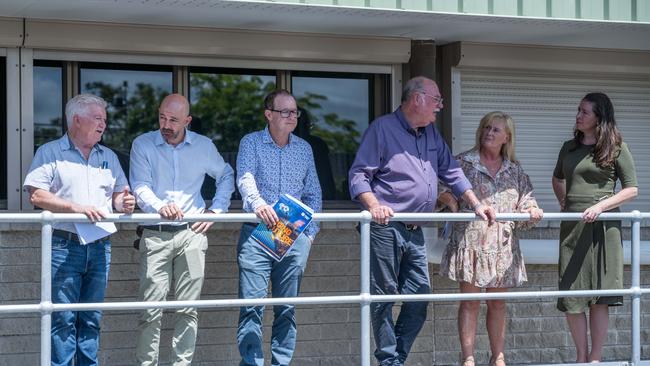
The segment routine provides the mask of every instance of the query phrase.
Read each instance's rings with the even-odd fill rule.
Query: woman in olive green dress
[[[582,212],[582,221],[568,221],[560,223],[559,290],[623,289],[623,256],[620,221],[596,221],[601,212],[618,211],[619,206],[636,197],[638,193],[636,175],[632,156],[620,133],[615,121],[613,105],[604,93],[590,93],[583,98],[578,108],[573,139],[565,142],[561,149],[553,175],[553,189],[563,212]],[[607,336],[608,320],[608,306],[622,305],[622,297],[559,298],[557,308],[564,312],[576,347],[576,362],[599,362],[602,357],[602,348]],[[590,329],[592,351],[588,351],[588,329]],[[617,179],[621,182],[621,191],[615,193]],[[589,309],[589,322],[585,313]]]

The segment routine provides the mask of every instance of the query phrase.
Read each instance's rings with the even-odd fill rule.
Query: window
[[[171,67],[163,66],[133,65],[85,63],[79,65],[80,93],[89,93],[100,96],[108,102],[107,115],[107,129],[101,142],[115,151],[125,172],[128,177],[129,163],[129,155],[132,142],[139,134],[158,129],[158,108],[161,100],[173,91],[173,76]]]
[[[223,157],[236,170],[236,158],[241,138],[248,133],[265,128],[266,124],[263,115],[263,100],[265,96],[276,88],[276,77],[274,71],[241,70],[235,69],[224,69],[190,68],[190,97],[192,120],[191,129],[212,139]],[[208,176],[202,188],[202,194],[205,199],[211,200],[214,195],[214,180]],[[232,199],[242,199],[237,190]]]
[[[363,133],[374,116],[372,103],[373,76],[364,74],[320,73],[293,72],[291,81],[293,93],[297,100],[299,106],[303,111],[296,133],[311,144],[314,154],[317,171],[321,185],[324,200],[349,200],[348,179],[348,171],[353,161]]]
[[[328,208],[349,208],[349,198],[347,175],[357,150],[362,135],[371,120],[387,111],[389,104],[390,76],[382,74],[344,73],[201,67],[169,66],[36,60],[34,64],[34,140],[35,148],[62,135],[66,130],[64,107],[69,94],[88,93],[100,96],[107,101],[107,127],[102,143],[115,151],[127,176],[129,169],[129,154],[132,142],[139,134],[158,129],[158,108],[161,100],[173,91],[189,95],[192,119],[189,129],[212,139],[222,156],[235,169],[240,139],[246,134],[265,128],[263,98],[278,87],[278,80],[285,80],[287,87],[294,95],[303,113],[294,133],[308,141],[312,146],[324,200],[329,201]],[[207,176],[201,192],[204,199],[211,200],[214,195],[214,180]],[[237,190],[231,199],[241,200]]]
[[[62,136],[65,130],[64,111],[63,84],[63,67],[61,62],[43,61],[35,61],[33,70],[34,110],[34,150],[47,142]]]

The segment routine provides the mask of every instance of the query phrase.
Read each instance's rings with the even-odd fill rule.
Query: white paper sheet
[[[74,225],[77,233],[79,237],[80,243],[84,245],[105,237],[117,231],[115,224],[111,222],[97,222],[95,223],[75,223]]]

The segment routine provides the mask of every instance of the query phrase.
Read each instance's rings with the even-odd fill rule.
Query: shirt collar
[[[186,143],[190,145],[193,141],[194,137],[194,133],[186,128],[185,129],[185,136],[183,141],[178,144],[178,146],[180,146]],[[157,130],[157,132],[154,137],[154,141],[155,145],[161,145],[166,144],[166,142],[162,136],[160,130]]]
[[[480,157],[478,149],[473,149],[460,156],[461,160],[465,161],[471,164],[476,168],[487,173],[487,170],[480,161]],[[497,174],[508,169],[512,168],[512,162],[508,159],[503,159],[502,166]]]
[[[268,125],[267,125],[263,131],[262,134],[262,142],[268,144],[275,144],[275,142],[272,137],[269,130]],[[293,140],[293,133],[291,133],[290,132],[289,139],[287,146],[291,144]]]
[[[78,150],[74,144],[73,143],[68,133],[66,132],[59,140],[59,144],[62,151],[71,150]],[[94,145],[92,149],[101,153],[104,151],[104,148],[98,143]]]
[[[420,132],[420,133],[424,132],[425,127],[423,127],[415,129],[412,128],[403,112],[399,106],[398,109],[394,112],[402,127],[403,128],[408,132],[417,136],[417,133]]]

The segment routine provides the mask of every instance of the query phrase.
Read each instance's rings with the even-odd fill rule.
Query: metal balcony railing
[[[280,298],[145,302],[117,302],[65,304],[52,304],[51,299],[51,243],[53,222],[89,222],[82,214],[55,214],[45,210],[41,213],[0,213],[0,223],[42,223],[41,298],[39,304],[0,305],[0,314],[11,313],[41,313],[40,357],[42,366],[49,365],[51,358],[51,313],[55,311],[110,310],[140,309],[155,308],[172,309],[190,307],[201,308],[234,307],[258,305],[299,304],[359,304],[361,313],[360,330],[360,357],[362,366],[371,366],[370,327],[370,303],[375,302],[418,301],[444,301],[562,297],[629,296],[632,304],[631,356],[629,361],[608,363],[602,365],[641,365],[649,362],[641,362],[641,341],[640,336],[641,314],[641,297],[650,293],[650,288],[640,288],[640,229],[642,220],[650,217],[650,213],[635,211],[624,213],[602,213],[598,220],[614,220],[631,221],[631,288],[616,290],[544,291],[489,293],[442,293],[422,295],[371,295],[369,274],[370,232],[371,214],[366,211],[355,213],[321,213],[313,215],[315,221],[360,222],[360,291],[359,295]],[[431,213],[427,214],[402,213],[394,215],[393,221],[470,221],[478,219],[473,213]],[[246,222],[257,221],[255,214],[231,214],[211,215],[186,215],[182,221]],[[111,214],[104,221],[127,223],[149,223],[165,221],[156,214],[143,214],[123,215]],[[581,220],[581,213],[545,213],[543,220],[550,221],[567,220]],[[497,220],[527,221],[529,214],[497,213]]]

